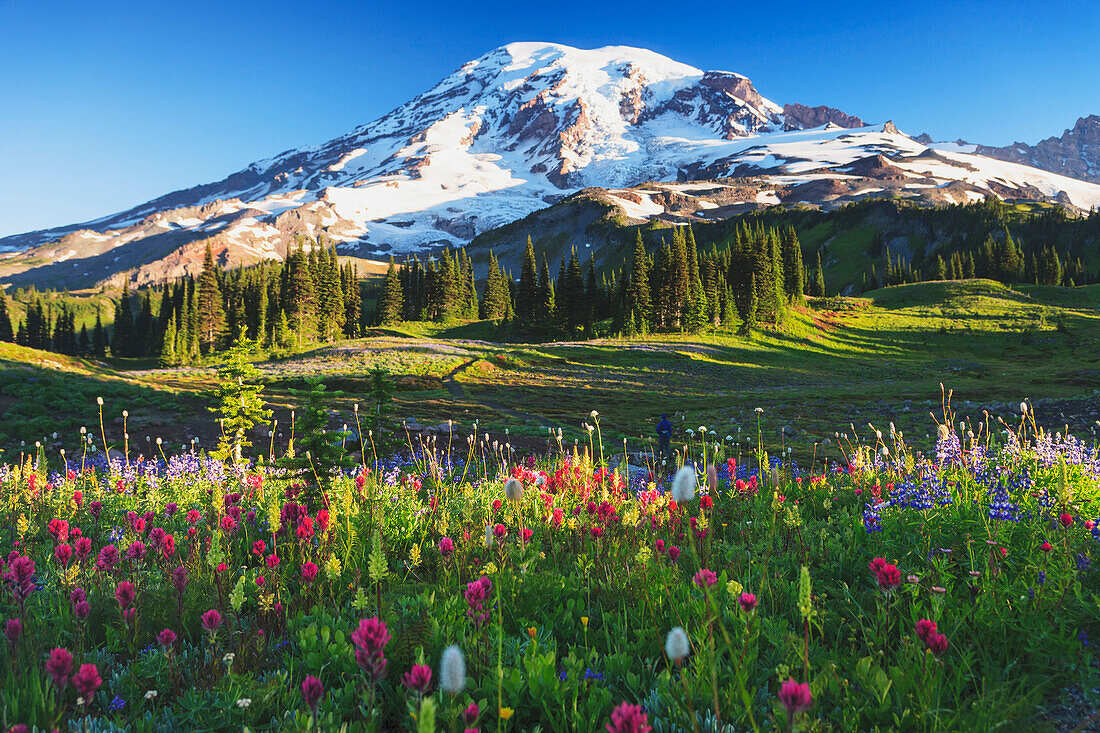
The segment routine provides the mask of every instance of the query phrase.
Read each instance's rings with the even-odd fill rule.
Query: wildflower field
[[[105,461],[108,437],[103,427],[72,436],[69,452],[25,454],[2,467],[4,668],[0,705],[4,729],[134,730],[701,731],[792,730],[1095,730],[1100,724],[1096,640],[1100,638],[1100,462],[1097,446],[1042,429],[1026,403],[1014,416],[963,418],[946,402],[931,424],[936,449],[923,456],[892,426],[848,427],[828,455],[814,455],[808,466],[769,456],[763,430],[746,450],[701,429],[665,463],[650,454],[642,471],[609,460],[594,412],[588,441],[558,441],[546,455],[520,455],[503,435],[455,433],[412,443],[401,457],[387,458],[335,431],[310,451],[233,462],[198,453],[138,455],[120,442]]]

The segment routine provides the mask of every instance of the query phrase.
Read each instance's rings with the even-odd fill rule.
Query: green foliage
[[[348,470],[356,465],[343,444],[350,433],[342,430],[329,431],[328,400],[344,398],[344,393],[339,391],[328,392],[320,377],[310,377],[306,379],[308,389],[303,390],[291,389],[291,395],[300,401],[298,409],[292,450],[277,461],[277,466],[290,472],[295,479],[305,484],[309,489],[305,495],[315,506],[326,503],[333,484],[335,473]]]
[[[266,408],[260,395],[264,388],[258,381],[262,375],[249,360],[256,354],[256,344],[242,339],[224,354],[225,361],[218,367],[218,385],[208,394],[216,403],[208,409],[218,416],[221,436],[215,456],[223,460],[230,460],[237,465],[243,461],[243,449],[252,445],[247,433],[256,425],[271,418],[271,411]]]

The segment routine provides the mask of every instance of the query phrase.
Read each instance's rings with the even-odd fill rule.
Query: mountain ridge
[[[499,47],[465,64],[428,90],[373,121],[320,145],[291,149],[256,162],[217,181],[175,191],[129,209],[88,222],[1,238],[0,249],[20,252],[0,256],[0,283],[48,282],[73,287],[125,277],[138,286],[197,272],[199,243],[208,240],[225,265],[283,257],[298,237],[325,237],[349,254],[375,258],[461,245],[587,188],[605,189],[628,218],[666,217],[638,184],[741,179],[742,200],[700,201],[713,212],[785,203],[832,207],[867,195],[902,195],[930,203],[962,203],[989,195],[1055,202],[1080,211],[1100,204],[1100,187],[968,152],[932,149],[904,135],[891,123],[870,126],[860,118],[828,106],[772,102],[741,73],[700,70],[651,51],[624,46],[582,49],[556,44],[521,42]]]

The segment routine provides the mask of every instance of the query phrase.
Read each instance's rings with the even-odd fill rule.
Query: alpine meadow
[[[996,145],[1066,103],[1089,104],[1095,44],[1072,44],[1007,4],[994,30],[965,8],[929,10],[967,18],[979,46],[1022,48],[1015,23],[1051,46],[1068,84],[1042,84],[1028,68],[1013,82],[1032,91],[1027,114],[1003,114],[992,60],[953,52],[954,31],[925,24],[911,37],[909,9],[888,24],[862,2],[848,9],[852,49],[824,48],[817,9],[790,23],[782,62],[748,28],[784,23],[781,9],[715,10],[714,28],[693,27],[691,46],[671,40],[689,10],[654,7],[654,23],[569,4],[540,12],[468,7],[478,21],[436,2],[388,11],[326,0],[315,14],[298,7],[201,10],[132,6],[116,28],[86,7],[63,19],[31,7],[0,8],[22,58],[0,137],[41,150],[42,170],[64,167],[86,192],[51,183],[14,148],[0,199],[0,614],[7,651],[0,663],[0,727],[11,732],[325,731],[703,733],[869,731],[1100,731],[1100,116],[1087,109],[1059,137]],[[747,67],[768,87],[802,89],[826,63],[843,81],[821,78],[821,91],[877,117],[888,102],[897,118],[870,122],[832,106],[766,99],[747,75],[698,68],[644,47],[595,44],[572,27],[584,16],[595,38],[636,38],[681,57]],[[350,106],[363,122],[344,135],[263,158],[216,181],[157,195],[161,171],[229,170],[287,132],[332,135]],[[946,57],[921,62],[943,88],[924,92],[914,71],[860,66],[895,31],[900,59],[943,46]],[[360,32],[354,48],[269,46],[308,27],[332,40]],[[24,84],[73,119],[50,120],[56,144],[22,126],[41,109]],[[40,228],[33,222],[86,219],[90,201],[149,201],[81,223]],[[946,108],[969,100],[988,109],[954,132]],[[126,109],[126,154],[104,145]],[[188,145],[213,118],[228,137]],[[61,38],[70,72],[40,53]],[[1079,28],[1100,28],[1100,14],[1077,8]],[[577,44],[501,40],[552,33]],[[226,86],[238,97],[212,103],[209,88]],[[198,87],[198,110],[179,103]]]

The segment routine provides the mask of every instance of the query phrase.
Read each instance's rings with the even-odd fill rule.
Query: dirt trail
[[[540,425],[550,425],[545,418],[529,413],[518,411],[508,407],[501,402],[480,396],[471,395],[457,379],[458,375],[473,365],[478,359],[471,359],[454,369],[443,377],[443,386],[454,399],[473,401],[493,411],[524,423],[532,421]]]

